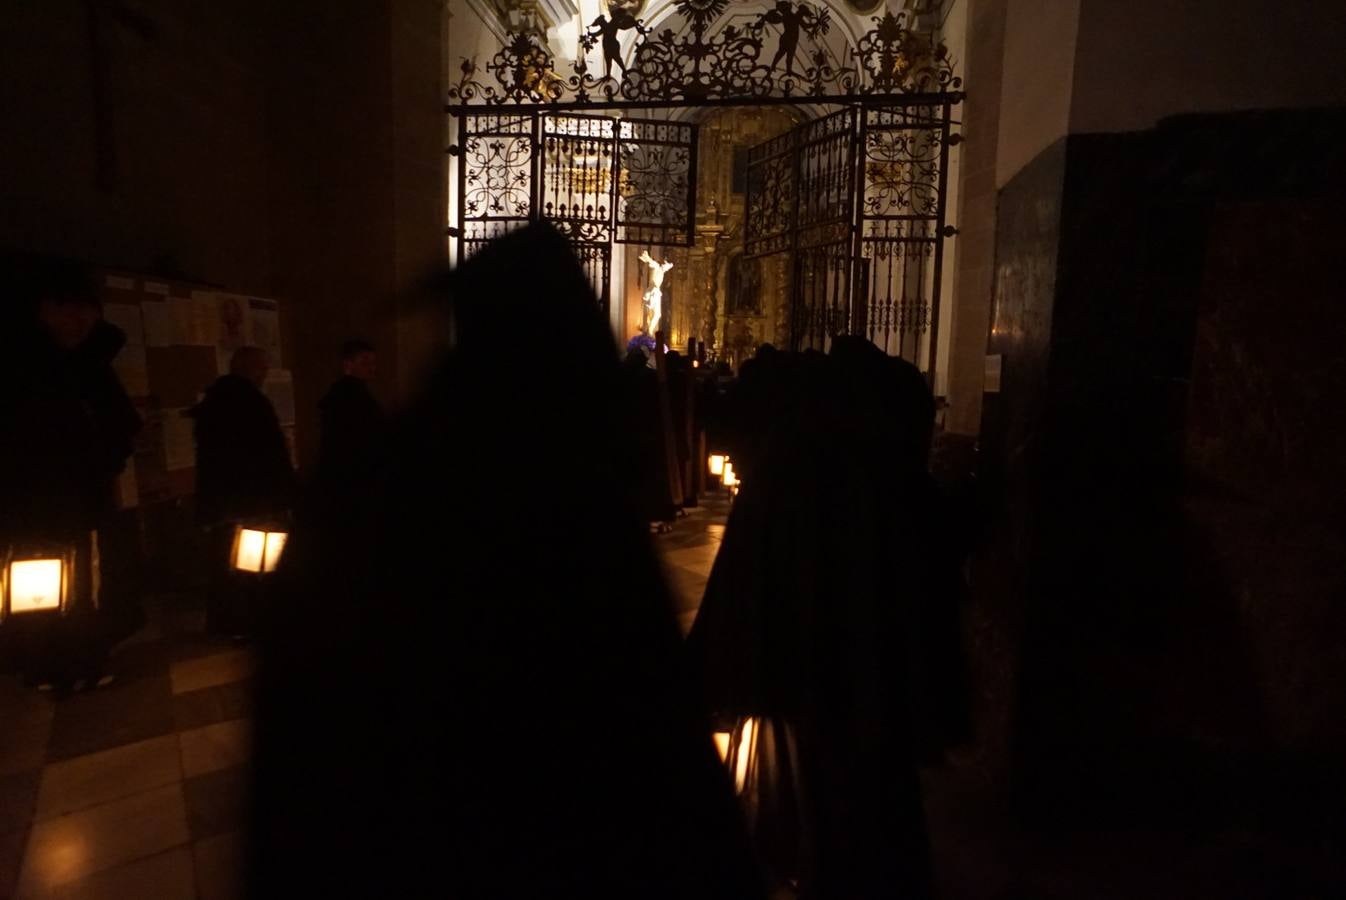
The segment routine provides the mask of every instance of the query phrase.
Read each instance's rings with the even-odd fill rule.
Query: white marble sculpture
[[[674,266],[671,261],[657,262],[649,256],[648,251],[644,251],[638,259],[650,267],[651,285],[643,297],[649,320],[648,334],[652,337],[656,334],[660,324],[662,311],[662,283],[666,272]]]

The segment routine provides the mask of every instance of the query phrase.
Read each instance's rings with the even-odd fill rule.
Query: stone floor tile
[[[186,843],[188,839],[185,805],[181,785],[173,784],[74,813],[35,823],[29,836],[18,887],[18,897],[45,897],[58,887]]]
[[[42,774],[40,768],[29,771],[0,775],[0,833],[23,829],[27,827],[33,816]]]
[[[255,669],[255,658],[252,651],[240,648],[191,659],[174,662],[170,670],[173,694],[180,694],[244,680],[250,677]]]
[[[0,830],[0,898],[9,898],[18,882],[28,830],[26,826],[22,828],[6,832]]]
[[[165,672],[155,676],[121,677],[108,688],[76,694],[55,703],[56,710],[47,756],[48,761],[72,758],[171,733],[173,729],[172,705],[168,678]]]
[[[249,761],[252,755],[252,722],[248,719],[237,719],[179,733],[178,738],[181,750],[182,768],[185,777],[191,778],[219,770],[233,767]]]
[[[183,786],[190,835],[193,840],[200,840],[228,832],[239,831],[244,828],[251,787],[251,769],[246,766],[237,766],[187,780]]]
[[[45,895],[53,900],[196,900],[196,891],[193,855],[189,847],[181,846],[156,855],[137,860],[60,887]]]
[[[4,736],[0,743],[0,775],[31,771],[40,768],[46,760],[46,753],[54,716],[54,705],[49,695],[23,686],[18,678],[0,678],[0,721]]]
[[[242,837],[237,833],[228,833],[197,842],[193,846],[199,900],[243,900],[242,870],[244,851]]]
[[[172,699],[174,728],[180,732],[231,720],[251,717],[253,709],[254,682],[250,679],[175,695]]]
[[[176,735],[170,734],[54,763],[43,768],[35,818],[41,820],[83,809],[177,782],[183,778]]]

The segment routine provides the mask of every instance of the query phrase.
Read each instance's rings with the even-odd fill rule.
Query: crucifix
[[[662,314],[662,284],[665,274],[673,267],[673,263],[669,261],[658,262],[650,257],[648,251],[644,251],[638,259],[650,268],[651,285],[644,295],[644,299],[649,317],[648,333],[651,337],[655,336],[661,322]]]

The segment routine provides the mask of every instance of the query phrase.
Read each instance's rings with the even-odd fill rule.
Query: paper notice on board
[[[179,344],[176,320],[167,300],[147,300],[141,304],[145,346],[153,347],[165,347]]]
[[[134,398],[148,396],[150,392],[149,385],[147,352],[145,345],[128,343],[118,353],[112,362],[112,366],[128,395]]]
[[[215,346],[218,332],[218,320],[213,297],[195,295],[187,298],[177,297],[169,297],[168,303],[174,319],[179,343],[190,346]]]
[[[134,461],[129,461],[126,467],[118,478],[116,484],[118,508],[123,510],[132,508],[138,505],[138,489]]]
[[[134,346],[144,346],[144,328],[139,304],[108,303],[103,306],[103,317],[106,321],[120,329],[125,335],[127,344]]]
[[[273,301],[252,297],[249,302],[249,315],[253,345],[265,350],[272,365],[277,366],[282,363],[278,305]]]
[[[282,426],[294,425],[296,419],[293,379],[291,371],[281,369],[270,369],[267,374],[262,390],[274,407],[278,420]]]
[[[218,292],[213,295],[218,323],[217,346],[221,349],[229,352],[252,343],[248,297]]]
[[[163,456],[165,470],[171,471],[194,468],[195,463],[195,448],[193,432],[194,420],[185,416],[186,408],[165,408],[162,413]]]

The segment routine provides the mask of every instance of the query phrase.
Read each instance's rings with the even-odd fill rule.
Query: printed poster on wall
[[[118,353],[112,362],[112,366],[128,395],[132,398],[149,396],[150,392],[146,347],[142,344],[127,344]]]
[[[176,335],[178,344],[190,346],[215,346],[218,320],[213,300],[196,296],[201,292],[194,292],[192,297],[169,297],[168,304],[175,322]]]
[[[252,334],[252,344],[265,350],[272,365],[279,366],[283,361],[281,351],[278,305],[275,301],[258,298],[249,298],[249,316]]]
[[[165,408],[162,412],[162,431],[164,466],[166,472],[193,468],[195,464],[195,448],[193,432],[194,420],[184,415],[186,408]]]
[[[244,296],[217,291],[214,295],[215,311],[218,325],[216,347],[218,374],[228,374],[233,353],[238,349],[253,344],[249,303],[249,299]]]
[[[157,300],[146,299],[141,305],[144,333],[144,344],[149,347],[167,347],[183,343],[179,338],[178,325],[167,298]]]
[[[293,425],[296,421],[293,376],[290,371],[282,369],[270,369],[267,374],[263,387],[263,392],[272,403],[281,426]]]
[[[126,343],[111,363],[127,393],[134,398],[149,395],[149,385],[144,330],[139,304],[109,303],[104,305],[104,319],[119,328],[126,335]]]

